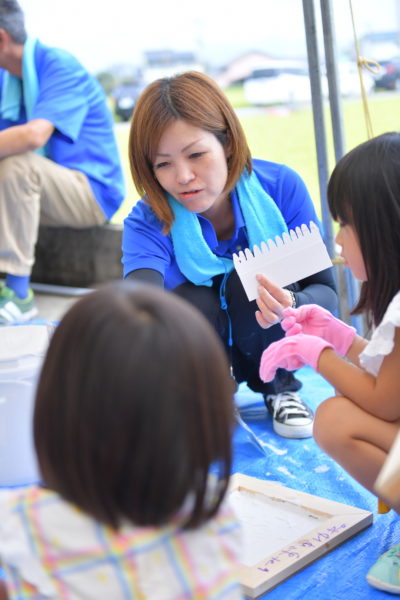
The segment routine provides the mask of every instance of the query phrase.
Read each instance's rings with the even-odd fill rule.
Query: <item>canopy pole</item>
[[[318,48],[314,0],[303,0],[303,7],[310,81],[317,157],[321,208],[325,242],[330,256],[336,255],[332,220],[330,214],[327,201],[327,186],[329,178],[329,171],[323,105],[320,64]],[[339,81],[337,65],[337,55],[334,32],[331,0],[320,0],[322,22],[323,28],[325,57],[327,72],[331,118],[336,162],[344,155],[344,132],[342,108],[339,87]],[[351,323],[362,336],[364,330],[363,320],[361,316],[349,315],[349,307],[354,306],[359,295],[359,285],[353,276],[350,270],[346,268],[345,273],[347,297],[346,307],[340,306],[339,314],[343,318],[349,316]],[[340,285],[338,272],[335,273],[338,289]]]
[[[344,123],[341,98],[340,93],[340,83],[338,69],[337,49],[333,24],[332,0],[320,0],[321,14],[323,30],[325,56],[329,93],[329,99],[332,127],[335,158],[337,163],[345,153],[345,146]],[[354,277],[350,269],[346,268],[345,271],[348,304],[351,308],[356,304],[360,291],[360,286],[358,281]],[[350,322],[356,329],[361,336],[364,332],[364,322],[362,316],[358,315],[350,315]]]
[[[321,211],[324,233],[324,240],[330,257],[333,258],[335,254],[332,220],[328,209],[326,192],[328,180],[328,164],[326,146],[326,139],[324,119],[319,56],[318,51],[315,16],[314,5],[314,0],[303,0],[303,10],[306,34],[307,51],[312,103],[318,170],[320,194]]]

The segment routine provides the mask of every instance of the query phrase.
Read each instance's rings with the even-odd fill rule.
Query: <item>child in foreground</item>
[[[0,598],[73,600],[178,599],[243,598],[235,576],[239,553],[238,524],[224,502],[231,468],[231,432],[233,424],[233,387],[224,350],[211,327],[199,313],[178,297],[152,286],[123,282],[107,285],[78,301],[68,312],[55,331],[44,362],[38,386],[34,412],[34,442],[44,485],[19,490],[12,501],[0,507],[0,559],[5,572],[6,590]],[[210,477],[211,465],[216,475]]]
[[[334,386],[337,395],[324,401],[316,412],[313,434],[318,445],[331,456],[358,481],[369,490],[374,492],[374,484],[400,427],[400,149],[400,133],[387,133],[361,144],[341,159],[335,167],[328,185],[328,200],[331,213],[340,226],[336,241],[342,248],[342,255],[355,277],[363,282],[359,300],[353,312],[365,312],[373,323],[375,329],[369,342],[356,334],[355,330],[334,317],[327,311],[315,305],[305,305],[296,310],[290,308],[283,311],[282,327],[286,330],[286,337],[265,350],[261,359],[260,377],[269,382],[278,367],[293,370],[309,364]],[[369,572],[367,578],[370,585],[400,595],[400,544],[383,554]],[[391,506],[399,512],[400,506]],[[258,319],[262,324],[262,313]]]

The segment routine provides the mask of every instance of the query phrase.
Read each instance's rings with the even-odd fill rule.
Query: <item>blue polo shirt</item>
[[[139,269],[152,269],[162,274],[166,289],[173,289],[187,280],[178,267],[174,253],[171,236],[162,234],[162,224],[147,203],[142,199],[134,207],[124,222],[123,242],[122,247],[123,252],[124,278],[133,271]],[[262,186],[275,202],[280,210],[289,230],[312,221],[319,224],[315,209],[304,182],[296,172],[284,165],[263,160],[253,159],[253,168]],[[231,258],[233,253],[249,246],[246,227],[236,192],[231,194],[235,223],[235,227],[232,237],[227,240],[218,241],[214,228],[210,221],[199,214],[198,217],[204,239],[210,248],[216,255]]]
[[[43,118],[54,124],[55,130],[47,145],[48,158],[65,167],[81,171],[87,175],[95,197],[108,219],[113,215],[120,205],[125,195],[123,176],[114,131],[113,119],[107,104],[104,92],[97,80],[82,66],[76,58],[66,51],[46,46],[37,41],[35,49],[35,62],[39,85],[39,95],[31,119]],[[0,130],[27,122],[24,105],[21,103],[19,120],[16,122],[0,118]],[[0,95],[3,82],[4,70],[0,68]]]

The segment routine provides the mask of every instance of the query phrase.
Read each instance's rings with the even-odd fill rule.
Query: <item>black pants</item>
[[[257,306],[255,301],[249,302],[236,271],[232,271],[226,281],[225,288],[226,310],[221,308],[220,290],[223,276],[219,276],[214,278],[212,287],[200,286],[187,282],[172,290],[193,305],[207,318],[219,335],[226,349],[237,383],[246,382],[251,390],[265,394],[276,394],[283,391],[298,391],[302,384],[292,373],[283,369],[278,369],[274,381],[267,383],[262,382],[259,376],[259,366],[262,353],[271,343],[284,337],[284,332],[279,324],[263,330],[258,324],[255,317]],[[232,340],[231,346],[229,342],[230,336]]]

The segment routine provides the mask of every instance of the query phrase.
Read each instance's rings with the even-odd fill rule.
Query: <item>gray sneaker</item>
[[[314,416],[312,411],[301,399],[298,392],[286,391],[275,395],[270,395],[264,396],[264,402],[273,419],[273,429],[279,436],[290,438],[305,438],[312,437],[313,423]]]

